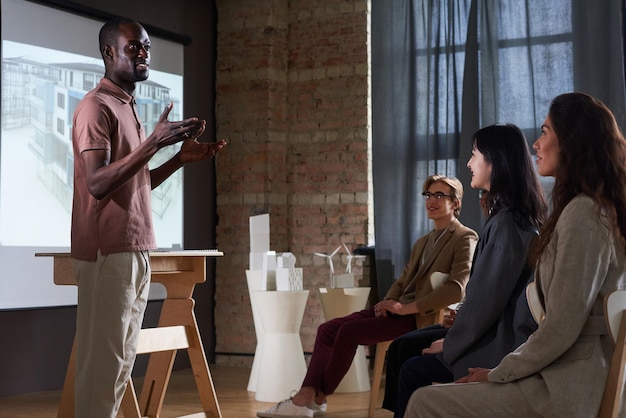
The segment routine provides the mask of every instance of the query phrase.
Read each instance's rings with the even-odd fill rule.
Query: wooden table
[[[190,361],[200,398],[204,411],[192,417],[222,418],[193,309],[195,302],[192,298],[193,291],[196,284],[206,282],[206,257],[215,256],[222,256],[223,252],[212,251],[158,251],[150,253],[151,267],[151,281],[160,283],[165,287],[167,294],[163,304],[157,328],[143,328],[140,333],[137,354],[151,353],[139,401],[130,379],[122,403],[121,408],[125,418],[159,417],[177,350],[186,348]],[[58,411],[58,418],[74,418],[75,341],[74,340]],[[72,260],[69,253],[39,253],[35,255],[53,257],[53,280],[56,285],[78,285],[73,273]]]

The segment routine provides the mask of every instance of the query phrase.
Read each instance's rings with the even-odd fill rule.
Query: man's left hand
[[[183,164],[191,162],[209,159],[216,155],[218,151],[225,147],[227,143],[223,140],[215,142],[199,142],[195,139],[188,139],[183,142],[179,155],[180,161]]]

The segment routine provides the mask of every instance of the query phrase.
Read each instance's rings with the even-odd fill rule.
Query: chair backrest
[[[598,415],[599,418],[616,418],[619,416],[621,404],[621,397],[624,387],[624,371],[626,364],[626,290],[618,290],[609,294],[605,300],[605,318],[610,337],[615,344],[615,348],[610,367],[606,383],[600,411]]]
[[[615,343],[617,339],[622,318],[622,311],[626,309],[626,290],[619,290],[611,292],[606,298],[605,303],[605,316],[609,333],[613,342]]]
[[[537,282],[533,281],[527,285],[526,290],[526,297],[529,309],[534,319],[537,324],[541,323],[545,317],[545,313],[542,302],[539,296],[536,283]]]

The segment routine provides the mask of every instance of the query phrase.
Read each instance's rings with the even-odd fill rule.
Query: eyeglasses
[[[429,192],[423,192],[422,195],[423,196],[425,200],[432,198],[435,198],[436,200],[440,200],[445,197],[447,197],[451,198],[454,196],[451,194],[446,194],[442,192],[437,192],[433,193]]]

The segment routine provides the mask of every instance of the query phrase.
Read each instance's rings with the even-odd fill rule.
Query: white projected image
[[[99,82],[105,71],[99,52],[98,33],[105,20],[72,13],[64,9],[26,0],[0,0],[2,44],[0,158],[0,310],[76,305],[76,286],[58,286],[53,283],[52,257],[35,257],[39,253],[65,253],[69,251],[73,186],[73,159],[71,137],[73,112],[81,98]],[[157,120],[168,102],[174,102],[170,120],[182,119],[184,50],[182,44],[151,35],[152,55],[149,80],[136,84],[135,93],[138,112],[147,134],[151,133]],[[183,201],[182,169],[153,191],[153,217],[157,245],[163,249],[182,247]],[[178,149],[165,149],[156,155],[150,163],[152,168],[170,157]],[[164,291],[151,286],[151,298],[160,298]]]
[[[69,247],[73,173],[73,159],[71,141],[72,115],[80,99],[99,82],[105,72],[101,60],[65,52],[8,41],[2,41],[2,120],[0,143],[0,246]],[[157,120],[169,101],[175,103],[169,120],[182,119],[182,76],[151,70],[149,80],[137,84],[135,94],[137,108],[147,134],[151,133]],[[176,247],[182,243],[182,171],[179,171],[153,192],[153,217],[158,245],[162,248]],[[158,153],[150,163],[151,167],[158,166],[178,150],[175,146]]]

